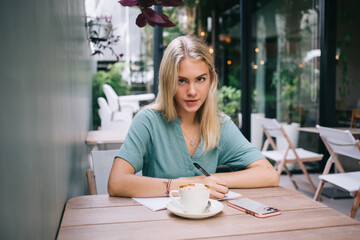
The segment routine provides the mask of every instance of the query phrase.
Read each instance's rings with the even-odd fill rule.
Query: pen
[[[203,169],[198,163],[194,162],[193,165],[207,177],[211,176],[210,175],[207,171],[206,173],[206,170]]]

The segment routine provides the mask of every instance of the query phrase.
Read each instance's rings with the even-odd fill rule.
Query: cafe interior
[[[293,189],[308,197],[326,205],[348,216],[355,200],[360,198],[360,192],[344,192],[345,187],[326,187],[319,191],[320,174],[355,173],[360,171],[360,143],[357,154],[346,156],[348,149],[334,158],[330,150],[333,142],[326,140],[326,134],[321,127],[342,130],[333,138],[341,140],[333,149],[349,140],[355,144],[360,136],[360,35],[358,30],[360,2],[348,0],[226,0],[187,0],[183,6],[169,7],[158,5],[153,9],[170,17],[176,27],[140,27],[136,25],[136,17],[140,12],[139,8],[123,6],[117,1],[89,0],[34,0],[18,2],[0,1],[0,16],[5,27],[1,34],[1,116],[0,207],[0,239],[63,239],[72,238],[62,227],[68,200],[76,197],[100,194],[101,190],[95,183],[94,166],[92,150],[111,150],[113,155],[122,144],[105,134],[122,131],[124,138],[134,115],[144,106],[154,100],[158,86],[157,73],[163,52],[169,42],[175,37],[189,34],[205,40],[213,56],[219,79],[218,94],[218,107],[232,118],[244,136],[266,156],[280,170],[280,186]],[[284,129],[286,137],[272,136],[279,150],[300,148],[321,157],[302,162],[298,159],[289,163],[265,153],[271,149],[263,148],[266,143],[275,150],[270,139],[272,130],[277,127],[282,135]],[[106,15],[112,17],[104,19],[114,26],[112,42],[106,47],[91,37],[91,23]],[[99,79],[112,71],[120,75],[121,85]],[[351,224],[359,234],[360,211],[356,211]],[[311,187],[293,182],[293,177],[299,177]],[[328,164],[329,156],[335,159],[335,167]],[[116,115],[126,125],[113,122]],[[218,171],[229,171],[225,166],[220,166]],[[358,188],[360,184],[359,174],[355,176]],[[320,181],[332,183],[326,176]],[[267,123],[273,125],[267,130]]]

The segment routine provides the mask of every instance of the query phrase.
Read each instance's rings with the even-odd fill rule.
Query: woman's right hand
[[[205,184],[210,186],[211,188],[210,198],[215,199],[221,199],[225,197],[225,196],[229,191],[228,187],[227,186],[227,182],[222,178],[215,176],[214,177],[213,175],[208,177],[202,176],[201,183]]]

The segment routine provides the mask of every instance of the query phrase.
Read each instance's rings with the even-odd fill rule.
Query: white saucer
[[[168,203],[167,205],[167,209],[174,214],[185,218],[198,219],[207,218],[213,216],[217,214],[223,210],[224,205],[220,202],[219,201],[210,199],[211,205],[208,213],[196,214],[192,214],[186,213],[180,208],[179,208],[178,204],[174,203],[174,200]]]

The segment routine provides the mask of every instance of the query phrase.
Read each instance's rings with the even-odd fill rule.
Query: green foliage
[[[229,81],[229,85],[238,89],[242,88],[240,87],[241,83],[240,85],[240,80],[239,80],[240,78],[241,70],[240,66],[238,66],[236,67],[230,71],[229,76],[228,74]]]
[[[119,96],[122,95],[128,95],[130,92],[130,87],[122,78],[120,73],[124,66],[122,62],[118,62],[108,66],[108,72],[103,71],[99,71],[95,73],[92,79],[92,96],[93,113],[92,111],[93,119],[93,129],[97,129],[101,124],[100,119],[98,112],[99,107],[97,101],[98,97],[105,97],[104,93],[102,88],[105,83],[111,86]]]
[[[181,13],[183,9],[189,8],[193,6],[197,6],[194,0],[189,0],[187,1],[185,0],[186,5],[174,7],[167,7],[163,9],[163,13],[168,16],[171,21],[176,24],[176,26],[169,28],[163,28],[164,44],[166,46],[174,39],[180,36],[186,35],[189,34],[187,29],[183,29],[183,28],[180,23],[179,19],[180,13]],[[195,24],[190,28],[195,29]],[[188,13],[185,10],[186,14]]]
[[[174,39],[177,37],[184,35],[186,35],[186,33],[183,33],[180,28],[180,22],[179,24],[178,14],[177,14],[179,10],[180,9],[184,8],[184,6],[180,6],[176,8],[164,8],[163,11],[168,17],[169,15],[170,20],[176,24],[176,26],[171,28],[163,28],[164,44],[166,46]]]
[[[231,117],[234,122],[237,123],[238,121],[238,113],[240,113],[240,109],[241,105],[240,103],[241,95],[241,90],[235,88],[230,86],[223,86],[217,90],[217,97],[218,109],[226,114]]]
[[[341,53],[340,57],[339,62],[342,66],[342,73],[341,84],[339,84],[338,88],[340,99],[344,102],[347,95],[351,94],[350,93],[351,88],[349,79],[347,78],[348,66],[348,57],[349,49],[351,46],[351,36],[349,28],[351,25],[353,18],[353,16],[344,6],[341,10],[341,20],[343,28],[342,29],[344,32],[344,38],[340,41],[337,42],[337,47],[341,49]],[[352,84],[353,86],[355,83],[353,79]]]
[[[273,78],[273,85],[276,86],[278,81],[280,81],[281,89],[281,103],[286,105],[285,109],[288,111],[287,116],[285,120],[289,122],[293,122],[293,115],[296,114],[294,107],[299,100],[299,79],[301,72],[302,74],[302,69],[296,66],[296,64],[289,64],[283,66],[280,71],[275,74]]]
[[[299,79],[299,72],[300,74],[299,68],[292,68],[288,66],[284,66],[275,76],[275,82],[272,83],[276,83],[279,78],[281,85],[281,94],[282,100],[290,104],[293,104],[298,94],[297,86]]]

